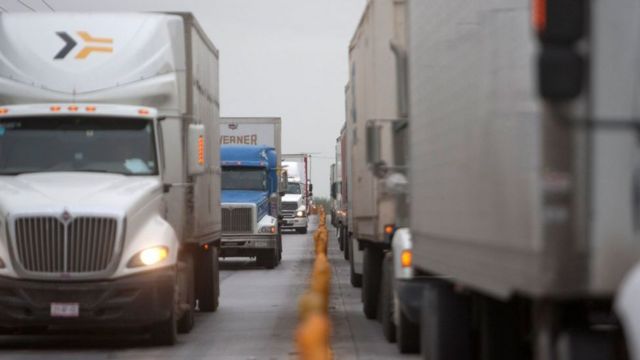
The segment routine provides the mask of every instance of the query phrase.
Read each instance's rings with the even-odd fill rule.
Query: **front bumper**
[[[306,217],[301,217],[289,218],[285,217],[282,222],[281,228],[285,229],[306,228],[307,228],[308,222],[308,218]]]
[[[115,280],[84,282],[46,282],[5,278],[0,278],[0,328],[17,328],[33,326],[49,326],[69,328],[107,328],[144,327],[167,319],[173,310],[176,275],[175,267],[171,266]],[[78,317],[69,318],[51,317],[51,303],[77,303],[79,307]]]
[[[254,256],[277,247],[277,234],[253,235],[254,234],[241,235],[228,235],[222,234],[221,244],[220,257],[241,257]]]
[[[408,319],[415,323],[419,323],[422,298],[424,290],[429,284],[429,277],[416,277],[416,278],[404,280],[396,279],[394,283],[400,309]]]

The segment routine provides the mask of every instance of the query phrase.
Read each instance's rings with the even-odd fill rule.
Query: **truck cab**
[[[222,240],[221,257],[256,257],[258,264],[270,269],[275,267],[280,262],[282,253],[281,236],[279,232],[278,218],[279,188],[279,170],[277,166],[277,154],[275,148],[262,145],[222,145],[221,150],[222,178]]]

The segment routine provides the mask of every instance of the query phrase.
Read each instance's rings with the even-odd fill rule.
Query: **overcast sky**
[[[280,116],[283,120],[283,152],[288,153],[313,153],[312,177],[315,196],[329,196],[329,166],[333,161],[335,140],[344,121],[344,87],[348,79],[348,45],[364,8],[366,0],[99,0],[0,0],[0,11],[31,11],[27,6],[41,12],[49,11],[47,4],[57,11],[169,10],[192,11],[220,51],[221,116]]]

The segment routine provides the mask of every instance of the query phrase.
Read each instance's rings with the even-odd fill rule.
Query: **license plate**
[[[79,317],[79,303],[51,303],[50,312],[52,317],[59,317],[70,318]]]

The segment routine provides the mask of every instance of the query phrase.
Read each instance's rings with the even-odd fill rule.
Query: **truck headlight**
[[[269,226],[264,226],[259,229],[259,233],[266,233],[275,234],[277,231],[277,227],[273,225],[267,225]]]
[[[163,246],[156,246],[140,251],[139,253],[132,257],[128,264],[128,267],[133,267],[150,266],[156,264],[160,262],[168,257],[169,251],[167,247]]]
[[[297,211],[296,213],[296,217],[304,217],[305,215],[304,211]]]

